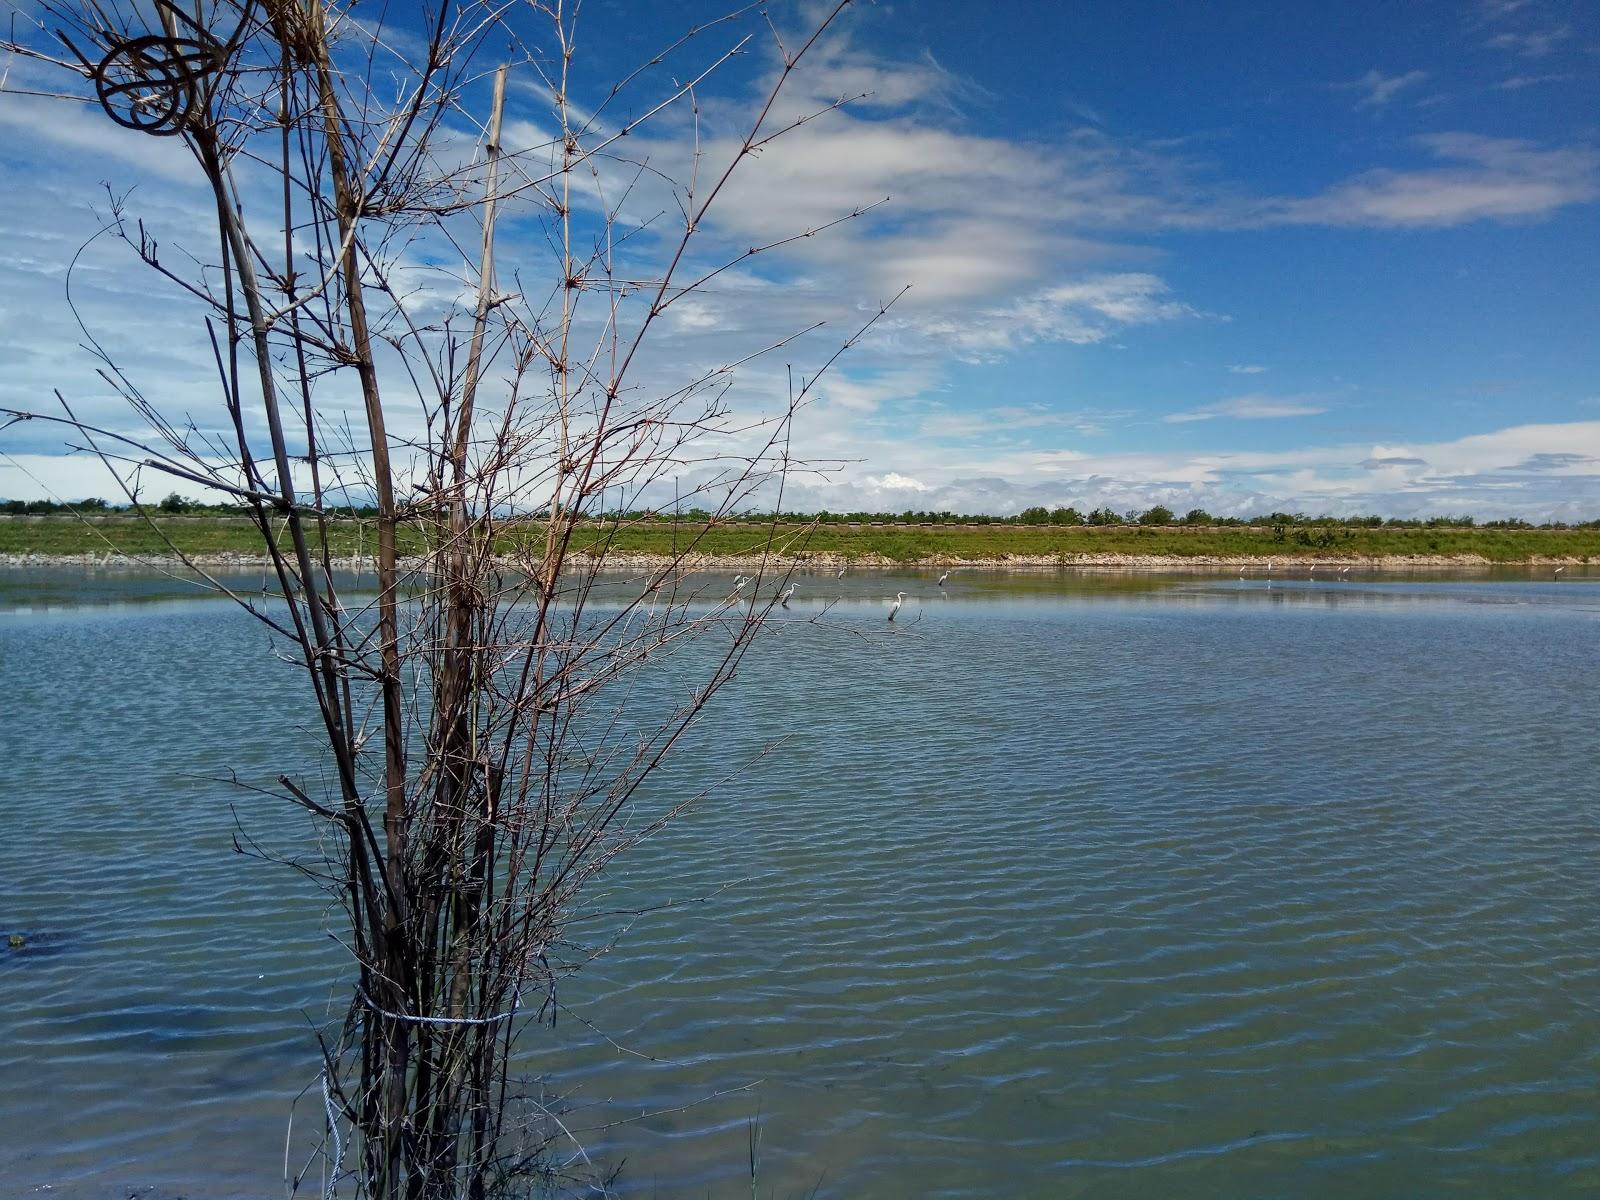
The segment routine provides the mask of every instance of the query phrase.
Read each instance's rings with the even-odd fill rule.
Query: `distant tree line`
[[[1266,528],[1274,530],[1354,530],[1388,528],[1477,528],[1493,530],[1600,530],[1600,519],[1577,522],[1550,521],[1536,524],[1517,518],[1482,521],[1468,515],[1448,515],[1420,518],[1385,517],[1377,514],[1341,516],[1280,512],[1244,517],[1215,515],[1197,507],[1180,516],[1165,505],[1156,505],[1147,509],[1118,512],[1107,505],[1085,512],[1073,507],[1031,506],[1014,515],[962,514],[949,511],[906,510],[898,513],[859,511],[785,512],[786,519],[831,524],[885,524],[1011,526],[1117,526],[1237,528]],[[628,522],[677,519],[689,522],[762,523],[771,520],[771,513],[714,514],[700,507],[672,512],[642,509],[596,513],[597,519]],[[36,515],[129,512],[129,506],[112,504],[98,497],[73,502],[0,500],[0,515]],[[246,516],[247,508],[232,504],[204,504],[173,493],[150,508],[165,515]],[[375,518],[377,509],[371,505],[329,506],[328,515],[349,518]],[[541,511],[522,515],[543,520],[549,513]]]
[[[1014,515],[962,514],[949,511],[908,510],[900,513],[857,511],[784,512],[785,519],[833,524],[1020,526],[1119,526],[1352,530],[1386,528],[1472,528],[1510,530],[1600,529],[1600,519],[1583,522],[1554,521],[1537,524],[1515,518],[1481,521],[1469,515],[1406,518],[1371,515],[1341,516],[1278,512],[1252,516],[1217,516],[1197,507],[1180,516],[1165,506],[1157,505],[1145,510],[1115,511],[1107,505],[1085,512],[1073,507],[1029,507]],[[640,521],[673,518],[673,513],[648,510],[603,513],[607,520]],[[717,517],[722,522],[764,523],[771,519],[771,513],[751,512]],[[684,521],[704,521],[713,516],[702,509],[682,510],[676,515]]]
[[[135,510],[127,504],[112,504],[100,497],[68,502],[41,500],[0,500],[0,515],[117,514],[131,513]],[[210,504],[188,499],[173,492],[157,503],[147,506],[149,510],[166,515],[223,516],[247,516],[251,513],[247,506],[232,503]],[[344,517],[375,517],[378,511],[374,505],[329,506],[325,511],[330,515]]]

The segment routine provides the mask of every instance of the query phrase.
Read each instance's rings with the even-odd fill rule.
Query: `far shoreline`
[[[932,523],[765,523],[721,520],[695,526],[641,519],[617,524],[584,523],[574,527],[568,552],[575,570],[599,557],[607,570],[648,570],[680,564],[686,570],[745,572],[765,566],[784,570],[895,569],[1023,571],[1051,569],[1246,572],[1279,563],[1286,570],[1468,571],[1502,565],[1537,570],[1600,563],[1600,528],[1570,527],[1539,529],[1456,526],[1119,526],[959,525]],[[262,566],[268,559],[259,527],[237,516],[150,514],[147,520],[118,514],[81,519],[50,515],[0,518],[0,565],[102,565],[125,560],[167,570],[186,557],[204,569]],[[542,524],[505,520],[495,524],[493,553],[506,565],[542,559],[546,538]],[[361,565],[377,547],[369,521],[342,518],[328,526],[328,550],[339,564]],[[397,531],[401,559],[416,563],[428,547],[428,528],[406,524]]]
[[[700,554],[682,557],[614,551],[605,555],[601,567],[606,570],[654,570],[678,566],[688,574],[727,569],[811,573],[863,570],[876,572],[949,570],[1016,571],[1036,572],[1057,569],[1220,572],[1251,571],[1260,573],[1327,568],[1370,571],[1510,571],[1588,566],[1587,557],[1553,555],[1506,561],[1475,554],[1404,555],[1309,554],[1302,549],[1298,552],[1269,555],[1182,555],[1099,553],[1040,555],[1013,554],[967,558],[943,554],[901,561],[880,555],[805,554],[800,556]],[[141,555],[25,552],[0,554],[0,570],[39,567],[79,567],[112,570],[185,570],[188,563],[203,568],[268,568],[272,561],[267,555],[238,552],[201,552],[183,558],[170,554]],[[341,555],[333,561],[336,569],[368,572],[376,563],[371,555]],[[577,570],[593,561],[588,554],[573,552],[566,569]],[[422,559],[403,558],[402,568],[420,567]],[[505,557],[499,561],[508,568],[519,566],[517,558]]]

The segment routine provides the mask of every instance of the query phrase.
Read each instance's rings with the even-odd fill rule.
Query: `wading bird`
[[[780,602],[783,607],[787,608],[789,604],[790,599],[796,590],[796,585],[791,583],[781,597]]]
[[[888,615],[888,621],[893,622],[898,612],[902,606],[906,593],[902,591],[897,594],[896,599],[891,606]]]
[[[1554,573],[1554,577],[1558,580],[1561,573],[1565,570],[1565,566],[1560,566],[1555,569]]]
[[[950,576],[950,572],[948,570],[942,574],[938,580],[938,586],[943,587]]]
[[[841,565],[837,573],[836,578],[842,579],[844,576],[847,568],[846,565]]]

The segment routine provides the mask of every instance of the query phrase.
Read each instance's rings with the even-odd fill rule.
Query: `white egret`
[[[1554,574],[1555,579],[1559,579],[1560,574],[1565,570],[1565,566],[1560,566],[1555,569]]]
[[[907,592],[899,592],[888,613],[888,621],[893,622],[902,605]]]
[[[847,565],[841,565],[838,571],[836,578],[842,579],[846,573]]]
[[[781,597],[780,602],[783,607],[787,608],[789,604],[790,599],[796,590],[796,584],[791,583]]]
[[[947,570],[942,574],[938,580],[938,586],[943,587],[950,576],[950,571]]]

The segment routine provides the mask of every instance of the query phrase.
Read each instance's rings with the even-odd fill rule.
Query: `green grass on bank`
[[[1440,556],[1475,554],[1496,562],[1516,562],[1538,557],[1600,558],[1600,533],[1593,531],[1543,531],[1418,528],[1331,531],[1288,529],[1280,536],[1267,528],[940,526],[821,526],[809,532],[797,528],[781,532],[776,543],[805,553],[853,558],[876,555],[893,561],[1002,559],[1007,556],[1069,558],[1080,555],[1164,556],[1180,558],[1233,557],[1325,557],[1331,559],[1413,555]],[[703,551],[720,556],[748,553],[764,544],[764,537],[749,528],[714,529],[701,543]],[[616,549],[636,553],[665,553],[673,549],[670,529],[638,527],[620,531],[613,541]]]
[[[1081,555],[1256,558],[1291,557],[1353,560],[1372,557],[1477,555],[1496,563],[1516,563],[1539,557],[1600,561],[1600,532],[1593,530],[1529,530],[1437,527],[1395,528],[1242,527],[841,525],[782,526],[772,539],[773,548],[784,553],[857,559],[880,557],[894,562],[995,560],[1009,556],[1070,558]],[[167,553],[162,536],[136,516],[112,515],[81,519],[69,516],[0,517],[0,554],[76,555],[114,553],[141,556]],[[188,554],[260,553],[260,535],[249,519],[237,517],[158,517],[159,529]],[[668,554],[691,544],[696,528],[644,523],[616,529],[581,528],[575,542],[578,549],[608,547],[624,554]],[[718,558],[759,554],[768,541],[765,526],[736,523],[703,533],[694,549]],[[340,555],[372,552],[374,544],[370,522],[343,520],[334,523],[336,548]],[[504,549],[531,538],[542,546],[542,527],[510,525],[502,533]],[[407,529],[401,536],[402,554],[422,550],[421,534]]]

